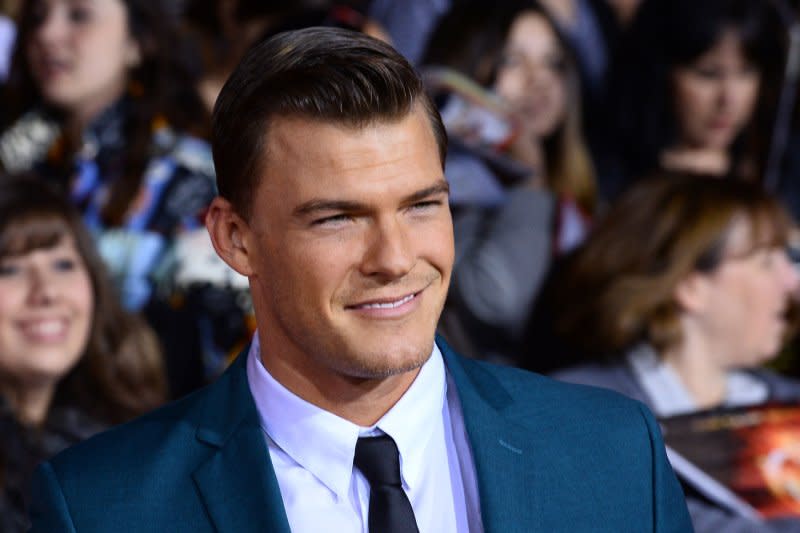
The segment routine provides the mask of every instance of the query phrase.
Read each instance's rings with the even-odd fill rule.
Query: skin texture
[[[688,151],[723,152],[728,149],[733,141],[752,116],[760,84],[760,74],[744,57],[738,35],[731,30],[724,33],[716,45],[702,55],[691,65],[677,68],[673,75],[674,105],[679,127],[679,148]]]
[[[753,247],[752,229],[748,221],[743,218],[735,221],[731,229],[725,259],[721,265],[710,274],[694,273],[677,288],[677,300],[684,310],[682,321],[684,333],[684,341],[681,346],[665,355],[665,359],[674,366],[698,399],[706,399],[709,405],[714,405],[724,393],[724,377],[728,371],[738,368],[753,368],[773,358],[781,347],[786,331],[785,310],[800,284],[796,269],[790,262],[783,247]]]
[[[126,8],[121,0],[38,0],[38,13],[41,22],[33,32],[27,44],[27,57],[31,70],[44,99],[49,103],[67,112],[73,121],[81,125],[88,122],[122,95],[126,88],[128,69],[139,63],[139,48],[129,32]]]
[[[566,84],[560,68],[564,59],[556,36],[544,17],[534,12],[526,12],[519,15],[510,28],[503,60],[498,70],[494,89],[511,107],[514,116],[522,120],[525,133],[535,139],[540,139],[551,135],[563,121],[566,113]]]
[[[435,328],[445,300],[453,262],[453,236],[447,190],[435,140],[422,108],[395,122],[379,122],[356,129],[298,118],[277,118],[267,133],[267,152],[254,198],[251,221],[240,218],[228,202],[219,197],[213,202],[206,222],[218,253],[236,270],[249,277],[265,367],[278,381],[303,399],[359,424],[368,425],[378,420],[405,392],[432,351]]]
[[[35,250],[23,255],[0,259],[0,377],[0,384],[5,395],[21,413],[23,420],[43,417],[56,383],[76,365],[85,349],[90,331],[93,306],[93,294],[89,275],[83,262],[71,239],[64,238],[56,247]]]

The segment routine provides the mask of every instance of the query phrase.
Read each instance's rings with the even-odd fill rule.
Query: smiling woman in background
[[[204,139],[209,127],[209,116],[196,90],[200,65],[171,3],[146,0],[32,0],[24,4],[20,15],[18,40],[3,105],[8,110],[9,122],[0,136],[0,164],[10,172],[34,171],[44,180],[58,185],[77,207],[92,232],[125,308],[143,314],[157,333],[168,355],[167,366],[172,398],[182,396],[214,377],[246,336],[246,302],[225,283],[225,267],[214,255],[201,221],[216,190],[210,148]],[[188,241],[194,254],[215,260],[198,262],[182,255]],[[190,282],[179,274],[188,262],[195,266]]]
[[[28,479],[36,463],[102,429],[148,411],[165,401],[166,387],[157,339],[142,322],[123,311],[106,277],[106,273],[78,213],[61,196],[31,179],[0,180],[0,531],[24,531],[26,521],[25,506]]]
[[[568,354],[580,353],[588,362],[556,373],[558,379],[610,388],[646,403],[659,418],[714,408],[752,405],[772,401],[800,401],[800,383],[758,367],[776,356],[787,337],[800,280],[785,251],[791,220],[778,202],[751,183],[665,172],[656,179],[646,180],[632,186],[597,225],[592,235],[556,276],[553,300],[560,305],[553,308],[555,329]],[[783,531],[715,506],[694,491],[687,491],[687,500],[697,532]]]
[[[459,3],[441,20],[432,36],[423,63],[427,69],[444,67],[471,80],[490,101],[498,102],[497,120],[506,122],[513,133],[491,150],[476,150],[453,125],[459,100],[451,96],[440,105],[451,142],[445,173],[450,184],[456,248],[454,275],[440,330],[461,352],[516,364],[524,326],[553,257],[581,240],[596,203],[594,172],[582,132],[579,75],[572,53],[547,12],[534,0],[506,0],[487,9],[485,2],[473,1]],[[463,114],[470,117],[469,104]],[[479,109],[477,117],[487,116]]]

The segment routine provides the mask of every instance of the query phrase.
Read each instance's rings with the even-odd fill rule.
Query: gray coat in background
[[[742,502],[723,494],[714,493],[688,479],[682,464],[675,460],[674,456],[668,453],[675,471],[684,486],[687,504],[696,533],[765,533],[796,532],[800,531],[800,519],[774,519],[765,521],[753,516],[752,512]],[[620,363],[609,365],[589,364],[568,368],[555,373],[551,376],[563,381],[600,387],[610,389],[642,402],[652,409],[653,403],[637,380],[635,374],[623,359]],[[779,402],[800,402],[800,382],[777,374],[767,370],[759,369],[750,371],[751,375],[766,384],[769,390],[769,400]]]

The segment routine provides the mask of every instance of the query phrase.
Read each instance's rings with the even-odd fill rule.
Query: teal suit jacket
[[[486,532],[683,532],[692,530],[683,495],[665,455],[659,430],[650,412],[639,403],[607,390],[561,383],[531,373],[461,358],[438,339],[449,372],[457,387],[476,470],[483,524]],[[216,383],[182,400],[82,443],[41,465],[34,481],[31,515],[34,532],[172,532],[289,532],[288,522],[246,374],[246,357],[242,354]]]

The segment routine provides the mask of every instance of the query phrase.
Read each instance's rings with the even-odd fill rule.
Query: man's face
[[[447,191],[437,146],[425,112],[420,107],[399,121],[378,123],[355,129],[299,118],[279,118],[271,124],[267,137],[266,160],[252,204],[252,213],[243,237],[248,252],[251,286],[266,366],[273,360],[317,387],[324,387],[325,379],[381,379],[420,368],[432,352],[435,328],[445,300],[454,257],[453,233]]]

